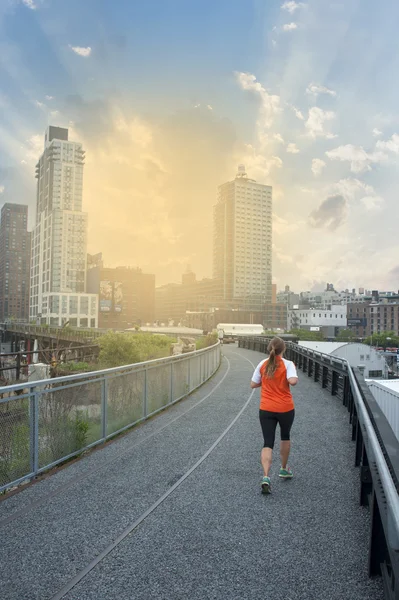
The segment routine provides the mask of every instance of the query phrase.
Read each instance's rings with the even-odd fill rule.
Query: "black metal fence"
[[[369,507],[371,516],[371,525],[368,564],[369,576],[383,576],[385,596],[387,600],[399,600],[399,442],[388,422],[368,388],[360,371],[350,367],[346,360],[310,350],[293,343],[287,343],[286,357],[295,363],[298,369],[305,373],[343,403],[348,410],[352,439],[355,443],[355,465],[360,469],[360,505]],[[266,353],[270,339],[265,337],[248,337],[239,339],[239,347]]]
[[[91,345],[87,346],[83,346],[41,349],[36,351],[21,351],[17,352],[0,354],[0,385],[5,385],[7,381],[16,382],[28,379],[29,364],[33,363],[33,357],[36,353],[39,362],[46,364],[54,368],[59,368],[68,363],[86,362],[93,363],[97,362],[100,349],[98,345]]]

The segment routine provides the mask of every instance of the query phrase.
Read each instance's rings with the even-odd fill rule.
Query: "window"
[[[382,377],[382,370],[370,370],[368,374],[369,377]]]

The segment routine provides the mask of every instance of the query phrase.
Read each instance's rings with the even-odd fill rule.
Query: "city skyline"
[[[26,3],[14,1],[0,7],[0,29],[3,35],[0,135],[0,202],[26,202],[32,216],[34,204],[34,169],[43,130],[50,124],[67,127],[88,151],[85,179],[84,210],[90,214],[88,252],[103,252],[110,266],[133,264],[157,275],[157,285],[178,280],[188,263],[201,278],[212,273],[212,209],[219,185],[233,179],[237,163],[245,163],[249,177],[274,188],[273,274],[280,290],[287,282],[295,289],[323,289],[326,281],[335,281],[338,289],[361,287],[397,290],[399,277],[395,185],[397,181],[399,91],[392,81],[396,62],[394,21],[399,9],[393,1],[380,8],[368,0],[362,3],[350,0],[343,5],[326,2],[270,2],[266,7],[256,1],[205,3],[182,10],[152,0],[142,7],[119,1],[117,11],[88,1],[83,7],[74,0],[63,6],[44,0]],[[93,9],[100,26],[88,25]]]

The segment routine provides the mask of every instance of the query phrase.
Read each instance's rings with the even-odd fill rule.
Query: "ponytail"
[[[272,378],[274,375],[277,368],[277,364],[276,357],[281,355],[285,350],[285,342],[280,338],[276,337],[271,340],[268,346],[269,357],[266,364],[265,373],[266,378]]]
[[[273,377],[277,367],[276,360],[276,353],[274,348],[271,348],[268,361],[267,361],[265,373],[269,379]]]

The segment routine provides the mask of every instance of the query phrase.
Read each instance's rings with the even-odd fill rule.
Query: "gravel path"
[[[213,379],[187,399],[139,427],[117,441],[0,504],[1,565],[0,578],[2,597],[8,600],[49,600],[181,479],[206,454],[249,400],[248,406],[210,454],[145,520],[64,596],[69,600],[209,599],[338,600],[383,600],[382,583],[367,578],[368,512],[358,506],[359,471],[354,468],[354,447],[351,441],[346,410],[324,390],[300,373],[300,384],[295,388],[296,414],[291,462],[295,476],[292,481],[279,481],[275,474],[279,465],[277,455],[272,474],[272,495],[261,496],[259,454],[262,441],[258,418],[258,389],[250,399],[249,381],[254,367],[264,356],[256,352],[225,346],[223,364]]]

